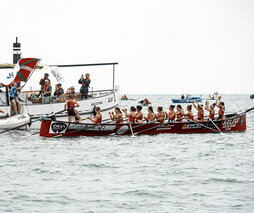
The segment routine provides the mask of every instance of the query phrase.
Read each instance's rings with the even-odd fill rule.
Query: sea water
[[[247,116],[247,131],[242,133],[210,134],[173,134],[145,135],[133,137],[123,136],[93,137],[59,138],[49,139],[41,138],[35,130],[27,131],[15,131],[0,135],[0,212],[16,212],[33,213],[52,212],[56,213],[71,212],[79,213],[92,212],[219,212],[254,212],[254,112],[249,112]],[[248,95],[224,95],[223,100],[226,105],[227,112],[239,112],[254,106],[254,100],[250,100]],[[131,101],[121,101],[120,106],[124,108],[128,108],[144,98],[149,98],[155,108],[160,105],[166,108],[170,104],[170,100],[179,96],[167,95],[130,95]],[[146,107],[142,110],[146,113]]]

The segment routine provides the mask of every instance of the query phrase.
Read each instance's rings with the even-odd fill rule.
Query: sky
[[[121,94],[180,94],[184,93],[203,94],[212,93],[216,91],[220,93],[254,93],[254,0],[248,0],[127,0],[39,0],[35,1],[29,0],[12,0],[8,1],[1,1],[0,21],[1,25],[0,42],[0,63],[12,62],[12,44],[17,36],[22,46],[22,57],[36,57],[41,58],[44,64],[66,64],[89,63],[118,62],[116,69],[116,82],[120,87]],[[100,70],[95,74],[91,74],[92,83],[98,90],[100,85],[105,87],[104,83],[111,85],[111,72]],[[68,69],[63,71],[59,70],[65,77],[65,83],[72,84],[69,80],[79,78],[81,74],[74,69]]]

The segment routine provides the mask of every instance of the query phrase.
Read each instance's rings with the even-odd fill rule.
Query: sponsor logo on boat
[[[170,130],[171,130],[172,126],[173,127],[175,126],[171,124],[166,124],[164,125],[163,125],[155,130],[157,131]]]
[[[91,102],[91,106],[94,106],[103,104],[103,101],[98,102],[92,103]]]
[[[83,125],[77,124],[70,124],[69,128],[67,129],[77,130],[92,131],[113,131],[116,127],[116,125],[101,125],[87,124]]]
[[[61,123],[53,123],[51,124],[50,133],[65,133],[65,132],[67,128],[67,124]]]
[[[182,126],[182,129],[195,129],[200,128],[202,127],[198,124],[186,124]]]
[[[108,102],[112,102],[113,101],[113,97],[109,97],[111,98],[108,98]]]
[[[227,129],[225,130],[229,130],[234,127],[235,127],[238,122],[239,122],[240,118],[241,117],[237,117],[237,118],[227,120],[223,122],[222,127],[223,128]]]

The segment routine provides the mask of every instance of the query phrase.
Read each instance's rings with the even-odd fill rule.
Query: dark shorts
[[[12,101],[16,99],[14,97],[10,97],[10,101]]]
[[[68,116],[76,116],[76,111],[73,109],[75,108],[72,108],[68,109],[67,113],[68,111]]]
[[[222,119],[222,115],[219,115],[218,119],[221,120]]]

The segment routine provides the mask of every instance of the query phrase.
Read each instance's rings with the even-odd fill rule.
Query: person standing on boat
[[[87,99],[88,94],[89,86],[91,82],[90,78],[90,74],[88,73],[85,74],[85,79],[83,75],[81,77],[78,82],[80,84],[82,84],[81,89],[80,87],[81,99]]]
[[[204,112],[203,105],[201,105],[197,103],[195,105],[194,100],[192,103],[193,105],[196,109],[198,111],[197,116],[197,121],[203,122],[204,118]]]
[[[79,120],[80,123],[82,120],[80,116],[76,110],[75,111],[75,107],[79,107],[79,105],[74,98],[73,95],[69,95],[68,100],[67,99],[64,105],[64,110],[66,110],[67,108],[68,120],[70,122],[72,122],[72,118],[73,116],[78,120]]]
[[[135,118],[136,108],[133,106],[130,107],[130,111],[128,114],[127,109],[124,109],[122,110],[127,118],[128,118],[130,123],[133,124],[131,123],[135,123]]]
[[[93,123],[97,124],[101,124],[102,120],[102,116],[100,112],[100,107],[96,107],[95,109],[96,115],[93,117],[91,117],[87,118],[93,122]]]
[[[44,103],[49,103],[50,101],[50,99],[52,91],[52,87],[49,80],[45,80],[44,83],[43,89],[41,90],[40,94],[43,94],[44,99]]]
[[[175,109],[175,105],[170,105],[169,107],[169,111],[166,115],[166,117],[167,117],[169,122],[172,121],[174,121],[176,116],[175,114],[174,107]]]
[[[10,97],[11,107],[12,105],[13,114],[15,115],[20,113],[19,110],[19,102],[18,104],[16,100],[17,94],[17,90],[21,88],[22,87],[17,88],[17,83],[14,83],[11,88],[9,93]]]
[[[116,107],[114,111],[114,112],[109,112],[110,119],[116,123],[122,124],[123,122],[123,118],[122,113],[119,107]],[[115,112],[115,114],[113,113]]]
[[[187,120],[194,120],[194,118],[192,110],[192,105],[188,105],[187,108],[187,113],[184,113],[183,116],[187,116]]]
[[[147,116],[144,117],[144,118],[147,122],[151,122],[155,121],[156,117],[155,112],[154,114],[153,107],[151,106],[148,107],[148,112]]]
[[[224,114],[225,112],[225,106],[224,102],[221,102],[221,97],[220,95],[216,102],[216,105],[219,109],[219,113],[218,111],[219,116],[218,119],[220,120],[224,120],[225,118]]]
[[[205,110],[208,111],[209,111],[209,118],[212,120],[214,120],[215,112],[214,108],[214,104],[213,104],[209,106],[209,101],[206,101],[206,103]]]
[[[43,78],[39,80],[41,81],[39,83],[41,86],[41,91],[42,91],[45,84],[45,82],[46,80],[50,82],[49,75],[48,73],[45,73]],[[40,92],[38,96],[40,96],[41,92]]]

